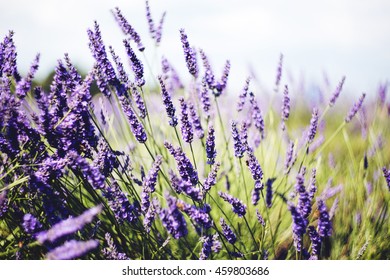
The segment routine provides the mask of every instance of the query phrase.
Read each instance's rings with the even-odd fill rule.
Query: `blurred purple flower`
[[[308,229],[308,233],[312,244],[311,249],[312,247],[312,255],[316,255],[317,257],[320,253],[321,245],[321,238],[314,227],[315,226],[309,226]]]
[[[263,116],[254,94],[251,91],[250,96],[251,109],[252,119],[256,128],[257,128],[260,133],[261,137],[261,139],[264,139],[264,132],[265,128]]]
[[[46,259],[51,260],[69,260],[80,257],[99,246],[99,242],[96,240],[81,241],[71,240],[72,241],[67,241],[61,246],[57,247],[49,252],[46,256]]]
[[[310,122],[310,126],[309,131],[307,137],[307,144],[309,144],[313,142],[315,136],[317,131],[318,121],[319,116],[318,115],[318,110],[317,108],[313,108],[312,117]]]
[[[327,237],[331,236],[332,232],[332,224],[325,204],[323,200],[321,199],[317,199],[317,205],[319,212],[318,230],[318,234],[322,237]]]
[[[216,150],[215,143],[215,131],[213,126],[211,125],[209,125],[208,131],[208,135],[206,141],[206,150],[207,164],[214,164],[217,152]]]
[[[281,127],[284,132],[285,128],[285,123],[287,120],[289,116],[290,112],[290,99],[288,95],[289,94],[288,87],[289,86],[285,85],[283,101],[282,110],[282,118]]]
[[[359,110],[361,108],[366,95],[364,92],[359,99],[357,103],[355,103],[346,117],[345,120],[346,123],[349,123]]]
[[[229,194],[225,193],[219,191],[218,194],[222,199],[232,205],[232,209],[234,213],[236,213],[239,217],[243,217],[246,213],[246,210],[247,206],[240,200],[239,199],[234,197]]]
[[[265,221],[260,213],[258,209],[256,209],[256,215],[259,222],[264,228],[266,224]]]
[[[212,168],[205,181],[203,185],[204,189],[203,188],[204,192],[208,192],[211,188],[213,186],[217,183],[216,182],[217,173],[220,167],[220,163],[218,162],[214,164],[213,164]]]
[[[343,76],[337,87],[332,96],[329,102],[329,105],[330,107],[334,106],[335,103],[340,94],[342,89],[345,82],[346,77],[344,76]]]
[[[239,97],[237,105],[237,110],[238,112],[242,111],[245,104],[246,98],[248,93],[249,85],[251,78],[252,77],[247,77],[245,84],[239,95]]]
[[[135,82],[138,87],[142,87],[145,83],[144,76],[144,71],[142,62],[138,59],[135,53],[131,47],[130,44],[129,40],[123,40],[124,45],[129,59],[132,70],[135,76]]]
[[[229,225],[228,226],[223,218],[220,218],[220,223],[222,228],[222,232],[224,236],[229,243],[234,244],[236,242],[237,238],[236,236],[232,230]]]
[[[198,139],[202,139],[204,136],[204,130],[203,130],[199,116],[195,108],[193,103],[190,101],[188,101],[188,106],[189,112],[193,126],[194,126],[195,133]]]
[[[42,226],[38,219],[36,217],[29,213],[28,213],[23,216],[23,225],[22,223],[23,229],[24,231],[29,234],[33,234],[37,232],[38,230],[42,228]]]
[[[176,239],[186,236],[188,233],[186,222],[183,215],[179,210],[177,206],[177,199],[171,196],[167,196],[166,201],[167,199],[167,204],[168,208],[162,209],[159,214],[163,225],[170,234]]]
[[[114,241],[110,234],[110,233],[107,232],[105,235],[105,239],[107,243],[107,247],[103,248],[102,251],[103,256],[108,260],[129,260],[125,253],[119,253],[116,246],[115,247]]]
[[[180,35],[183,49],[188,70],[189,70],[190,74],[197,78],[199,72],[197,62],[195,49],[191,47],[190,47],[187,36],[184,29],[180,29]]]

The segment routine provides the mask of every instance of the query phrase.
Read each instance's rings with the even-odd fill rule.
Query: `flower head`
[[[225,201],[232,205],[232,209],[234,213],[236,213],[239,217],[243,217],[246,213],[246,209],[247,207],[242,201],[237,198],[234,197],[229,194],[221,192],[218,192],[219,196]]]

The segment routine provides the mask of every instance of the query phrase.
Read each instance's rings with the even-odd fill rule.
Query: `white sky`
[[[321,83],[325,71],[334,87],[343,75],[347,75],[346,88],[353,92],[374,92],[379,82],[390,80],[390,0],[329,0],[325,1],[305,0],[284,1],[280,0],[198,0],[194,1],[174,0],[150,0],[152,15],[157,22],[162,12],[167,11],[160,54],[164,54],[178,70],[186,70],[179,37],[179,28],[185,28],[191,44],[203,48],[210,58],[216,72],[220,71],[226,58],[232,61],[232,87],[239,90],[249,72],[249,64],[267,89],[273,87],[276,68],[280,52],[284,54],[284,78],[282,83],[289,83],[287,72],[291,73],[297,81],[303,73],[306,82],[317,81]],[[15,33],[15,40],[17,45],[19,69],[22,73],[26,72],[36,53],[41,52],[41,62],[38,77],[42,77],[55,66],[56,62],[66,51],[76,64],[86,70],[90,68],[93,62],[88,46],[87,28],[91,28],[95,19],[100,25],[105,45],[112,45],[126,62],[121,41],[123,37],[109,10],[118,6],[131,24],[137,29],[145,42],[148,36],[144,0],[52,0],[48,1],[38,0],[0,0],[0,33],[1,39],[12,29]],[[149,55],[153,56],[152,47],[149,43]],[[188,73],[181,73],[185,77]]]

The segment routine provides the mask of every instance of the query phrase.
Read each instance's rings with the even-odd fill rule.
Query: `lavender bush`
[[[131,15],[117,8],[111,11],[124,35],[122,49],[125,56],[120,58],[119,51],[106,43],[97,21],[86,32],[94,65],[86,75],[79,72],[67,54],[58,61],[50,88],[46,91],[33,79],[39,65],[39,53],[35,58],[28,73],[22,77],[17,66],[17,55],[13,31],[6,34],[0,44],[0,259],[336,259],[390,259],[390,246],[388,241],[390,193],[389,103],[386,99],[387,84],[381,84],[376,97],[365,93],[347,106],[340,103],[346,78],[342,77],[329,97],[329,102],[306,103],[298,85],[284,80],[283,61],[289,57],[281,55],[277,64],[275,88],[270,92],[272,99],[264,98],[249,75],[239,95],[232,95],[229,86],[229,73],[234,64],[227,60],[221,73],[215,72],[205,50],[199,48],[183,28],[178,31],[177,44],[184,49],[177,55],[187,67],[185,72],[177,72],[167,57],[161,56],[157,62],[148,60],[145,50],[164,44],[163,29],[165,13],[156,20],[152,15],[152,8],[146,0],[146,21],[153,44],[149,46],[126,18]],[[161,69],[152,72],[144,65],[162,65]],[[92,92],[95,84],[99,90],[98,95]],[[126,68],[122,61],[130,62]]]

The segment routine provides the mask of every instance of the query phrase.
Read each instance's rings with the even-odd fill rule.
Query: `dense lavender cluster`
[[[230,204],[231,204],[233,212],[237,214],[239,217],[243,217],[246,213],[247,206],[241,201],[237,198],[233,197],[233,196],[226,193],[220,192],[218,192],[219,195],[222,199]]]

